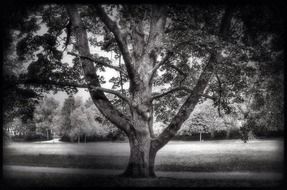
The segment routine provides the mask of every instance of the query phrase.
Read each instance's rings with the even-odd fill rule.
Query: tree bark
[[[229,139],[230,137],[230,133],[231,131],[229,126],[226,131],[226,139]]]
[[[214,139],[214,136],[215,130],[212,129],[210,133],[211,137],[211,139]]]
[[[127,177],[133,177],[138,178],[142,177],[149,178],[156,177],[154,170],[154,164],[155,160],[156,152],[150,145],[151,145],[151,140],[147,134],[143,133],[136,132],[135,134],[134,132],[129,135],[130,152],[130,156],[127,168],[125,170],[122,176]]]

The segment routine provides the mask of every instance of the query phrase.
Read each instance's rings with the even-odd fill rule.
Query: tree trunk
[[[200,131],[200,143],[202,140],[202,133]]]
[[[214,136],[215,131],[213,129],[210,131],[211,139],[214,139],[215,134]]]
[[[49,140],[49,133],[47,129],[46,132],[46,139]]]
[[[145,135],[132,133],[129,137],[130,149],[130,156],[127,168],[125,170],[122,176],[127,177],[139,178],[142,177],[147,177],[149,178],[156,177],[154,170],[154,164],[155,160],[156,152],[155,150],[151,148],[151,141],[149,137],[150,136]]]
[[[229,139],[230,137],[230,131],[231,133],[230,127],[228,127],[226,133],[226,139]]]

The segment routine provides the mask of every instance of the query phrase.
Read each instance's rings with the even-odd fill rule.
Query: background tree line
[[[9,122],[5,124],[5,131],[13,139],[23,139],[28,141],[35,140],[49,140],[53,138],[59,137],[62,141],[79,142],[106,140],[123,140],[126,138],[124,134],[103,117],[90,98],[83,102],[81,97],[70,96],[66,98],[62,105],[52,97],[44,96],[38,103],[34,105],[32,117],[27,120],[28,115],[16,116]],[[268,106],[264,104],[261,96],[257,95],[248,106],[251,108],[247,108],[246,104],[233,104],[233,109],[232,113],[219,115],[218,111],[211,100],[207,100],[198,105],[183,126],[178,132],[174,139],[177,140],[201,140],[224,139],[241,139],[245,141],[251,138],[283,137],[283,120],[278,120],[278,116],[275,111],[273,118],[264,117],[266,113],[270,114],[271,111],[266,110]],[[159,135],[166,126],[165,122],[162,118],[163,117],[155,117],[155,135]]]
[[[123,139],[121,132],[116,128],[107,120],[104,118],[93,103],[91,99],[89,99],[84,103],[80,97],[68,96],[61,107],[60,103],[52,97],[44,96],[34,108],[32,119],[24,120],[23,117],[16,116],[9,122],[5,124],[5,131],[12,139],[33,140],[49,140],[58,137],[63,141],[78,142],[82,142],[104,140],[110,140]]]

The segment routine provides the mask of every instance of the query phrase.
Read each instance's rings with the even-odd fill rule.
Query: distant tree
[[[252,136],[252,128],[254,128],[256,124],[255,120],[252,118],[247,118],[245,122],[243,124],[240,129],[241,135],[241,139],[245,142],[243,143],[247,143],[248,139],[249,141]]]
[[[80,140],[81,136],[86,135],[84,131],[90,128],[90,124],[88,120],[87,116],[84,111],[84,107],[80,105],[80,106],[73,110],[70,116],[71,124],[71,130],[69,134],[71,140],[74,141],[76,138],[79,144]]]
[[[198,114],[194,116],[191,120],[187,120],[186,122],[186,126],[187,125],[191,126],[189,128],[189,132],[188,130],[189,135],[200,134],[200,136],[199,140],[202,141],[202,133],[207,133],[208,131],[208,127],[202,115]]]
[[[85,101],[84,105],[87,109],[88,108],[93,105],[94,105],[94,104],[91,98],[90,97]]]
[[[60,133],[62,140],[69,140],[69,134],[71,130],[72,126],[71,125],[71,121],[70,116],[73,111],[74,111],[75,107],[75,98],[72,96],[70,96],[64,100],[63,106],[61,112],[62,120],[60,128]]]
[[[79,107],[83,106],[83,101],[82,97],[78,96],[77,95],[74,99],[74,105],[75,109]]]
[[[86,109],[85,112],[88,118],[92,131],[89,136],[95,135],[93,136],[100,138],[104,138],[111,137],[112,139],[116,139],[117,137],[121,135],[120,130],[117,128],[103,116],[95,105],[92,105]]]
[[[47,140],[52,138],[52,134],[53,118],[57,112],[56,111],[59,105],[59,102],[54,99],[53,97],[49,97],[45,96],[41,102],[36,107],[34,114],[34,120],[36,127],[36,132],[46,135]]]
[[[84,104],[80,96],[75,98],[71,96],[65,100],[60,116],[55,116],[54,120],[59,126],[59,130],[63,136],[65,133],[64,138],[69,141],[76,141],[80,142],[82,138],[86,142],[87,138],[96,140],[97,139],[104,139],[109,137],[115,138],[118,136],[120,131],[115,127],[103,116],[95,105],[91,101],[91,99],[87,99],[87,100]],[[53,124],[56,126],[57,124]],[[66,126],[69,125],[69,127]]]
[[[211,134],[211,138],[214,138],[214,133],[218,131],[226,131],[227,129],[225,125],[224,124],[223,120],[218,114],[218,113],[211,100],[207,100],[202,103],[197,105],[195,108],[194,112],[190,115],[189,119],[184,123],[182,128],[179,130],[178,135],[187,135],[200,134],[200,138],[202,133],[209,133]]]
[[[55,111],[55,113],[52,119],[52,131],[53,131],[55,135],[60,136],[61,136],[61,132],[64,120],[61,113],[62,109],[63,108],[59,106]]]
[[[9,127],[9,131],[11,135],[12,133],[12,136],[24,136],[25,132],[25,127],[24,129],[23,124],[21,118],[17,117],[15,117],[12,121],[8,123]]]
[[[154,135],[157,136],[163,131],[166,126],[167,125],[163,122],[159,121],[155,121],[154,124]]]

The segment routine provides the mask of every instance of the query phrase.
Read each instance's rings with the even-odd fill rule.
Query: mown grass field
[[[159,151],[156,158],[156,170],[163,171],[253,171],[274,171],[281,172],[283,167],[283,155],[284,149],[282,140],[256,140],[250,141],[246,144],[239,140],[224,140],[220,141],[189,142],[177,141],[171,142]],[[128,161],[129,151],[129,147],[128,143],[114,142],[102,142],[82,144],[62,143],[38,143],[10,143],[4,150],[4,164],[39,166],[62,167],[104,169],[124,169]]]
[[[284,160],[283,158],[284,148],[284,140],[254,140],[250,141],[246,144],[239,140],[223,140],[221,141],[214,141],[194,142],[172,141],[158,152],[155,165],[156,172],[178,172],[182,171],[193,172],[272,172],[282,173]],[[40,166],[51,167],[78,168],[95,169],[106,169],[123,170],[127,165],[129,154],[129,147],[128,143],[118,142],[102,142],[82,144],[33,142],[35,143],[11,143],[4,147],[3,153],[4,159],[4,165]],[[65,186],[72,187],[78,186],[83,187],[185,187],[274,187],[282,184],[282,180],[249,180],[248,177],[239,180],[231,179],[184,179],[164,177],[159,177],[155,179],[124,179],[118,176],[86,175],[47,173],[34,173],[20,172],[15,176],[10,176],[6,182],[7,187],[24,187],[37,186],[44,187],[48,186],[53,187]]]

